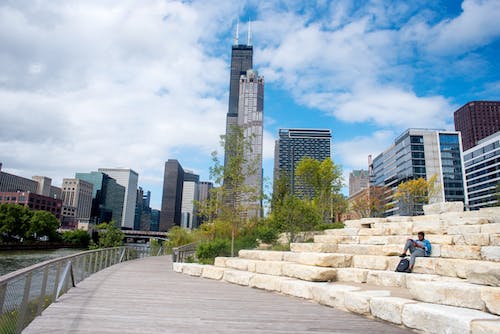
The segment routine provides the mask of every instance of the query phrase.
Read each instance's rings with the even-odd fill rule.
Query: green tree
[[[360,218],[373,217],[380,217],[383,213],[385,209],[384,199],[386,188],[378,186],[370,186],[368,189],[364,190],[363,194],[352,201],[350,209],[357,214]]]
[[[412,179],[399,184],[393,197],[400,202],[400,210],[402,214],[407,214],[411,216],[421,214],[423,205],[429,203],[429,200],[437,193],[436,180],[438,175],[434,175],[428,180],[422,178]]]
[[[335,195],[340,193],[341,188],[343,185],[342,171],[340,166],[334,164],[330,158],[321,161],[308,157],[304,157],[299,163],[296,168],[295,174],[297,183],[312,188],[312,198],[313,202],[319,211],[319,213],[325,223],[334,221],[338,210],[345,210],[344,198]]]
[[[114,220],[109,223],[102,223],[96,226],[96,228],[98,231],[98,243],[96,246],[95,244],[91,245],[91,248],[100,248],[117,247],[123,245],[124,233],[119,229],[115,225]]]
[[[32,211],[27,207],[16,204],[0,204],[0,237],[4,240],[8,240],[19,239],[24,238],[29,230],[30,226],[30,220],[32,216]]]
[[[90,235],[87,231],[81,230],[74,230],[72,231],[67,231],[63,232],[62,237],[62,241],[68,243],[75,245],[79,245],[83,248],[89,247],[88,246],[90,242]]]
[[[60,224],[58,219],[51,213],[47,211],[34,211],[30,219],[29,229],[25,232],[25,237],[31,239],[36,239],[42,237],[48,237],[52,241],[59,239],[59,234],[56,232]]]

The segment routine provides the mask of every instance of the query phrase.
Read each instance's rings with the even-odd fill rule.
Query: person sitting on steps
[[[404,249],[400,257],[407,257],[407,251],[409,250],[411,255],[410,256],[410,265],[407,272],[411,273],[413,269],[415,262],[415,257],[429,257],[431,254],[431,244],[428,240],[423,237],[425,236],[424,232],[418,232],[418,240],[411,239],[407,239]]]

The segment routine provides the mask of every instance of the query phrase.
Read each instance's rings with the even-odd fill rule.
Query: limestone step
[[[373,285],[367,284],[348,284],[308,282],[292,278],[269,275],[204,265],[181,263],[174,263],[174,270],[185,274],[223,280],[227,282],[273,291],[315,301],[321,304],[351,311],[359,314],[371,316],[400,325],[427,333],[500,333],[500,317],[474,309],[421,302],[412,298],[399,297],[401,289],[394,288],[382,289],[373,289]]]
[[[324,282],[335,280],[336,276],[336,269],[329,267],[322,267],[311,265],[300,264],[286,261],[256,260],[241,258],[218,257],[215,261],[215,266],[217,267],[238,270],[246,272],[278,276],[283,276],[300,279],[305,281]]]
[[[333,253],[337,251],[337,245],[333,243],[291,243],[290,246],[290,250],[293,252],[308,252],[329,253]]]
[[[244,259],[268,261],[284,261],[293,262],[299,264],[324,267],[332,267],[336,268],[341,267],[347,267],[351,266],[352,256],[347,254],[333,253],[309,252],[273,252],[270,254],[264,254],[268,251],[262,250],[241,250],[239,253],[239,258]]]

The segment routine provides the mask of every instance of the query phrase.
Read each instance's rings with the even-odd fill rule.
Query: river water
[[[84,251],[80,249],[60,248],[62,249],[46,250],[30,250],[8,251],[0,251],[0,276],[44,261],[61,257]]]

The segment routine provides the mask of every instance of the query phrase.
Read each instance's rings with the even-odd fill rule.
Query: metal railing
[[[118,263],[130,260],[163,254],[163,247],[153,253],[149,248],[142,246],[126,246],[121,247],[91,250],[47,261],[24,268],[0,277],[0,334],[19,333],[37,316],[53,302],[57,301],[59,297],[84,279],[97,272]]]
[[[199,242],[196,242],[188,244],[178,247],[172,248],[172,262],[185,262],[191,259],[194,261],[196,257],[196,250],[198,243]]]

